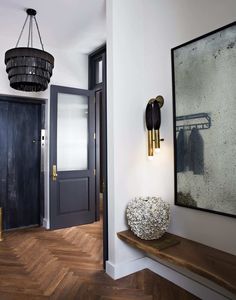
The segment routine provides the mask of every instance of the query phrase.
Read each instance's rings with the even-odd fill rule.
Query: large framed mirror
[[[236,128],[235,124],[236,112],[236,22],[221,28],[176,47],[171,50],[172,58],[173,98],[175,157],[175,204],[181,206],[208,211],[229,216],[236,217]]]

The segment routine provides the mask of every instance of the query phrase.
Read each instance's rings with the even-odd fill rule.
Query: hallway
[[[89,300],[101,299],[105,300],[112,299],[116,300],[123,299],[128,300],[141,299],[145,300],[158,299],[179,299],[183,300],[188,299],[198,299],[180,288],[147,270],[142,271],[119,280],[115,281],[103,272],[102,255],[102,220],[92,224],[52,231],[49,231],[39,228],[12,231],[5,234],[4,241],[0,243],[0,300],[26,300],[61,299],[70,300],[74,299]]]

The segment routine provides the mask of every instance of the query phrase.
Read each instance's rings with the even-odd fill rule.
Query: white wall
[[[232,22],[236,20],[236,2],[232,0],[147,0],[108,0],[107,6],[108,90],[108,179],[109,185],[108,189],[109,231],[109,260],[108,265],[115,267],[138,258],[141,254],[126,245],[116,237],[116,233],[126,229],[125,210],[127,204],[134,196],[149,195],[158,195],[172,204],[170,232],[186,237],[236,255],[236,239],[231,238],[235,235],[236,219],[232,218],[180,207],[174,206],[173,132],[171,68],[170,49],[187,41]],[[161,136],[166,139],[161,146],[161,153],[152,161],[147,160],[147,135],[145,131],[143,118],[146,105],[149,99],[160,94],[164,96],[165,102],[162,112]]]
[[[55,65],[52,76],[50,84],[62,85],[72,87],[81,88],[87,89],[88,85],[88,57],[87,55],[68,50],[55,49],[45,46],[45,50],[49,52],[54,56],[55,60]],[[50,88],[43,92],[34,93],[28,92],[23,92],[15,90],[10,87],[9,82],[5,68],[4,59],[5,51],[15,46],[14,44],[15,40],[13,41],[2,36],[0,36],[0,94],[14,95],[21,96],[42,98],[46,99],[46,138],[45,149],[46,153],[45,158],[45,219],[44,225],[49,227],[49,180],[49,147],[48,142],[49,138],[49,134],[48,130],[49,126]]]

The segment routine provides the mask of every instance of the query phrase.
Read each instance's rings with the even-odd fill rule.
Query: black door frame
[[[0,101],[4,101],[12,103],[22,103],[37,104],[41,106],[41,128],[43,125],[44,129],[46,124],[45,115],[45,106],[47,99],[43,98],[30,97],[26,96],[11,95],[5,94],[0,94]],[[39,209],[40,217],[39,215],[40,224],[38,225],[42,226],[43,224],[43,220],[45,216],[45,202],[44,204],[45,198],[45,188],[44,186],[45,170],[42,174],[41,169],[39,164],[40,179],[39,186]]]
[[[100,104],[98,100],[96,103],[96,133],[99,133],[101,129],[103,135],[103,139],[101,143],[98,134],[96,137],[96,170],[100,173],[100,149],[102,149],[102,163],[104,180],[103,191],[103,264],[105,270],[105,264],[108,259],[108,192],[107,185],[108,187],[107,178],[107,85],[106,62],[106,45],[103,45],[89,55],[88,60],[89,71],[88,74],[89,89],[96,91],[102,90],[102,98]],[[103,80],[102,83],[96,84],[96,63],[99,59],[103,61],[102,76]],[[96,195],[99,196],[100,192],[100,176],[96,176]],[[102,128],[100,128],[100,121],[102,122]],[[103,118],[100,120],[100,116]]]
[[[40,104],[46,104],[47,99],[43,98],[30,97],[24,96],[12,95],[0,94],[1,101],[6,101],[10,102],[23,103]]]

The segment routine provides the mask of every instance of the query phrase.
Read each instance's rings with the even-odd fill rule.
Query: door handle
[[[57,169],[56,165],[53,165],[52,168],[52,180],[55,181],[56,181],[58,174],[57,173]]]

